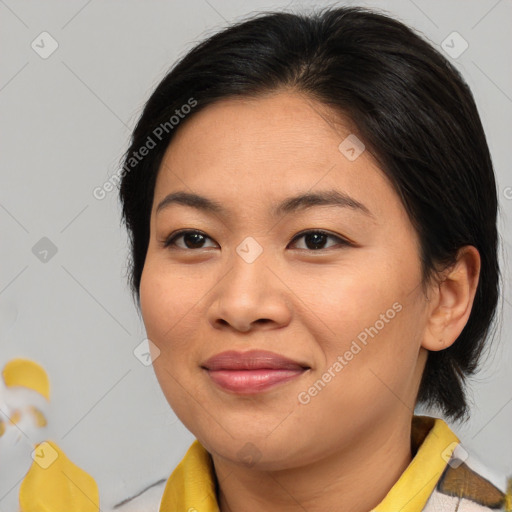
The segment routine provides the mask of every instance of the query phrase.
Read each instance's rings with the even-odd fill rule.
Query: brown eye
[[[300,233],[293,239],[292,243],[301,238],[304,238],[305,244],[306,245],[305,249],[307,249],[315,251],[325,249],[324,245],[329,238],[337,241],[338,243],[333,245],[341,245],[346,246],[351,245],[348,241],[337,236],[331,234],[327,232],[320,230],[311,230]]]
[[[170,236],[164,243],[164,247],[169,247],[173,246],[182,249],[200,249],[204,248],[204,243],[206,239],[210,238],[200,231],[194,230],[182,230]],[[176,240],[183,238],[184,247],[176,244]]]

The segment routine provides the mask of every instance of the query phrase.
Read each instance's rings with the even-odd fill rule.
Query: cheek
[[[157,273],[152,270],[151,266],[146,262],[142,274],[140,284],[140,304],[141,312],[148,338],[152,340],[157,346],[160,346],[158,333],[162,328],[162,314],[165,308],[164,304],[166,299],[162,284],[157,278]]]
[[[180,341],[181,337],[177,335],[190,328],[193,307],[197,300],[198,289],[184,283],[178,276],[178,273],[164,267],[149,259],[146,263],[141,277],[140,294],[141,312],[148,337],[161,349],[169,349],[172,340]]]
[[[354,338],[378,322],[379,331],[397,316],[396,308],[400,309],[399,305],[393,308],[393,304],[403,301],[402,285],[392,278],[389,269],[372,264],[359,264],[356,268],[344,268],[331,273],[328,279],[319,287],[319,281],[310,279],[304,283],[302,296],[316,316],[332,338],[346,340]],[[384,315],[383,321],[380,315]]]
[[[158,347],[159,354],[153,361],[153,368],[160,386],[170,406],[181,419],[189,408],[190,394],[195,394],[194,387],[195,383],[193,376],[189,373],[190,365],[195,364],[191,341],[194,325],[192,307],[198,300],[186,292],[191,288],[182,285],[176,275],[156,265],[149,259],[145,265],[140,284],[140,297],[141,311],[148,338]]]
[[[373,369],[376,373],[381,372],[383,376],[393,387],[409,375],[414,367],[419,348],[419,334],[422,328],[421,321],[421,291],[417,284],[420,278],[417,269],[401,269],[396,266],[376,265],[374,260],[373,265],[363,265],[358,269],[352,269],[343,276],[323,288],[324,293],[317,293],[311,300],[311,306],[314,310],[318,331],[315,335],[321,342],[325,365],[327,370],[341,355],[346,362],[343,372],[350,382],[362,384],[361,379],[371,381],[377,378],[368,370]]]

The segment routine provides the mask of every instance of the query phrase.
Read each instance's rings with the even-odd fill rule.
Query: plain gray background
[[[73,0],[44,2],[0,0],[0,15],[2,20],[0,98],[1,113],[0,262],[0,368],[13,357],[27,357],[42,364],[50,376],[52,388],[50,435],[72,460],[97,480],[103,505],[108,505],[137,492],[157,480],[168,477],[194,438],[178,421],[163,396],[150,365],[145,367],[132,352],[146,336],[125,281],[127,237],[120,225],[120,210],[115,190],[99,201],[91,193],[115,172],[145,100],[172,64],[198,41],[231,22],[257,11],[285,8],[292,11],[335,3],[244,0],[130,1]],[[441,43],[456,30],[470,46],[460,56],[452,59],[473,91],[487,135],[499,186],[504,292],[500,307],[501,335],[483,370],[472,380],[473,402],[471,422],[453,428],[467,449],[501,474],[512,474],[512,354],[510,246],[512,241],[512,174],[510,167],[512,84],[510,53],[512,46],[512,2],[508,0],[437,1],[397,0],[377,2],[339,2],[383,9],[419,31],[442,51]],[[42,58],[30,45],[44,36],[47,50],[51,43],[46,30],[59,46],[48,58]],[[47,237],[58,251],[43,262],[35,256],[33,248],[48,247]],[[12,476],[13,485],[23,476]]]

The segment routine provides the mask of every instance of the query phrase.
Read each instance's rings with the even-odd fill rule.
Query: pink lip
[[[257,393],[281,383],[286,382],[300,375],[309,368],[308,366],[271,352],[258,350],[253,350],[246,352],[227,351],[212,357],[202,364],[214,382],[221,387],[232,392],[248,394]]]

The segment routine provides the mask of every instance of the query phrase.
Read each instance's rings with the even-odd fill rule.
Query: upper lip
[[[201,366],[209,370],[245,370],[268,369],[277,369],[300,370],[310,368],[307,365],[293,360],[273,352],[258,350],[252,350],[244,352],[239,352],[232,350],[217,354],[205,361]]]

